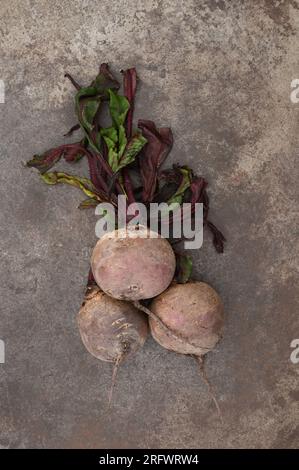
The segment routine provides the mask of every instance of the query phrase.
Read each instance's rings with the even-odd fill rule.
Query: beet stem
[[[70,81],[77,90],[80,90],[82,88],[81,85],[79,85],[76,81],[69,73],[65,73],[64,77],[69,79]]]
[[[63,135],[67,137],[68,137],[72,135],[73,132],[80,129],[80,125],[78,124],[76,124],[72,126],[68,132]]]
[[[124,167],[123,172],[124,185],[128,200],[128,204],[130,204],[136,202],[136,200],[134,194],[131,178],[127,168],[125,168]]]

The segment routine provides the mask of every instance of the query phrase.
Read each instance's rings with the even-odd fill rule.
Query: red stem
[[[128,200],[128,204],[130,204],[136,202],[135,196],[134,195],[133,188],[130,176],[128,171],[125,167],[123,170],[124,185],[126,193]]]

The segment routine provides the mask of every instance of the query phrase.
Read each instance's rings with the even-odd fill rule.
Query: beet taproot
[[[176,262],[175,255],[169,242],[156,233],[143,226],[129,226],[124,228],[105,234],[97,243],[93,251],[91,259],[91,266],[94,278],[101,289],[107,294],[114,298],[132,301],[152,298],[158,295],[166,289],[172,281],[175,271]]]

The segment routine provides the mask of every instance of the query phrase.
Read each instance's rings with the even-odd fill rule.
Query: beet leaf
[[[183,202],[184,196],[186,191],[190,188],[192,181],[193,173],[191,169],[190,170],[187,166],[183,166],[181,167],[177,167],[173,170],[180,174],[180,182],[178,187],[176,191],[173,195],[167,202],[169,205],[172,204],[180,204],[180,206]]]
[[[67,184],[76,187],[80,189],[90,198],[94,198],[101,202],[102,200],[93,184],[90,179],[84,177],[80,177],[72,175],[62,172],[49,172],[41,175],[41,177],[46,184],[53,185],[60,183]]]
[[[87,199],[86,199],[79,204],[78,208],[81,209],[95,208],[99,203],[99,201],[95,198],[89,198]]]
[[[119,95],[112,90],[110,89],[108,90],[109,94],[109,108],[113,124],[115,128],[119,128],[119,127],[124,125],[128,111],[130,106],[128,101],[126,97]]]
[[[128,139],[131,137],[132,133],[133,120],[134,102],[137,86],[137,74],[135,68],[131,68],[124,71],[123,74],[124,94],[129,102],[130,106],[127,116],[125,126],[126,124],[126,134]]]
[[[152,202],[157,188],[157,178],[159,169],[164,162],[173,144],[173,136],[170,128],[163,128],[157,129],[154,123],[148,120],[138,120],[138,128],[140,128],[143,136],[147,141],[140,158],[140,170],[143,187],[142,198],[144,203]]]
[[[40,172],[40,173],[44,173],[54,166],[62,157],[68,162],[76,162],[80,160],[84,155],[86,151],[84,147],[84,142],[81,141],[73,144],[63,145],[49,150],[40,155],[34,155],[32,159],[25,164],[29,167],[37,168]]]
[[[110,99],[109,106],[113,126],[101,129],[100,133],[106,143],[108,150],[108,162],[114,173],[116,173],[132,162],[145,144],[146,140],[141,134],[137,134],[132,137],[128,143],[124,125],[129,108],[129,102],[125,97],[118,95],[111,90],[109,90]]]
[[[184,283],[188,282],[191,277],[192,273],[193,263],[192,264],[192,259],[189,255],[185,255],[175,252],[176,258],[176,272],[175,276],[178,283]]]
[[[128,143],[122,156],[120,157],[118,165],[118,171],[122,168],[128,165],[133,162],[135,158],[140,152],[144,146],[147,142],[147,141],[141,134],[137,133],[130,139]]]

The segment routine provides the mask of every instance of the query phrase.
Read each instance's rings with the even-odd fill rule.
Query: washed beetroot
[[[123,228],[104,235],[97,243],[92,254],[91,265],[94,278],[101,289],[107,294],[117,299],[123,299],[131,301],[153,298],[158,295],[166,289],[172,281],[175,271],[176,262],[174,253],[168,241],[144,226],[139,226],[137,230],[134,226],[128,226],[127,228]]]

